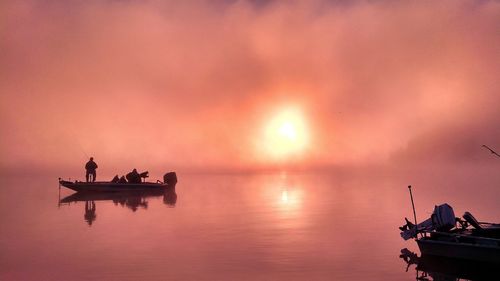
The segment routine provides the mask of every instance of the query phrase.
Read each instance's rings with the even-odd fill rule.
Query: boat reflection
[[[171,208],[175,207],[177,200],[177,195],[175,191],[175,185],[165,189],[155,190],[131,191],[109,192],[77,192],[64,198],[59,200],[59,206],[79,202],[85,202],[84,219],[90,227],[97,217],[96,210],[96,201],[112,201],[117,206],[119,205],[130,209],[134,212],[141,208],[146,210],[148,207],[148,198],[158,197],[163,196],[163,203],[167,206]]]
[[[498,264],[473,261],[449,258],[434,256],[430,256],[424,255],[420,257],[415,253],[405,248],[400,251],[401,253],[400,258],[404,260],[407,264],[406,272],[408,271],[411,265],[416,265],[416,280],[452,281],[450,280],[494,280],[500,275],[500,267]]]

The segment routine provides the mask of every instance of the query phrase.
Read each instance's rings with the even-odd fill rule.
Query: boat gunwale
[[[169,184],[160,182],[154,183],[150,182],[140,183],[123,183],[101,182],[72,182],[61,180],[60,179],[59,184],[69,189],[79,192],[115,192],[128,191],[132,192],[137,191],[158,190],[165,189],[175,186],[175,184]]]
[[[446,241],[436,240],[429,237],[423,237],[419,239],[417,239],[417,244],[422,243],[436,244],[455,245],[460,245],[470,247],[475,247],[473,248],[480,247],[490,249],[496,249],[500,250],[500,246],[489,245],[485,244],[474,244],[465,242],[461,242],[457,241],[457,242]],[[475,238],[479,238],[484,239],[493,240],[500,243],[500,239],[495,239],[479,237],[473,237]]]
[[[124,182],[126,183],[120,182],[107,182],[103,181],[97,182],[79,182],[81,181],[74,182],[62,180],[58,182],[62,185],[66,184],[71,185],[78,185],[83,186],[90,185],[88,186],[95,185],[167,185],[166,183],[160,182],[146,182],[136,183]]]
[[[427,234],[427,233],[431,235],[432,236],[425,236],[419,239],[425,238],[429,239],[433,239],[432,234],[436,234],[450,237],[454,237],[461,238],[461,237],[466,238],[473,238],[473,239],[490,241],[492,240],[499,243],[499,247],[500,245],[500,239],[498,238],[487,237],[475,235],[473,234],[463,234],[459,232],[457,233],[452,233],[436,231],[432,231],[428,232],[421,232],[419,233]],[[456,242],[459,243],[465,243],[463,242]],[[468,230],[470,229],[466,229],[464,230]]]

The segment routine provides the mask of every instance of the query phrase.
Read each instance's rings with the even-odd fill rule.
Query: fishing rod
[[[81,151],[86,157],[86,159],[89,159],[89,157],[85,150],[78,139],[76,139],[76,140]]]
[[[70,127],[69,129],[68,127],[68,131],[73,140],[75,141],[81,152],[85,155],[86,159],[89,159],[89,155],[86,152],[86,151],[83,146],[74,130]]]
[[[493,154],[499,157],[500,157],[500,155],[495,151],[486,145],[483,144],[482,147],[486,148],[488,150]]]

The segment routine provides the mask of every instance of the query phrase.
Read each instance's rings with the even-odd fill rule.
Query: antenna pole
[[[60,195],[61,191],[61,178],[59,178],[59,185],[58,190],[59,188],[58,195],[58,208],[59,208],[61,204],[60,203],[60,199],[61,199]]]
[[[412,194],[411,185],[408,186],[408,187],[410,194],[411,201],[412,205],[413,213],[414,215],[415,227],[417,227],[417,222],[416,213],[415,209],[414,202]]]

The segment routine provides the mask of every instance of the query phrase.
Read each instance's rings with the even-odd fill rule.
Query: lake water
[[[173,193],[138,197],[109,197],[73,198],[80,201],[59,204],[59,200],[71,195],[72,190],[58,189],[57,174],[26,178],[2,175],[0,185],[0,280],[416,280],[415,265],[406,270],[406,264],[399,256],[403,247],[419,254],[415,241],[402,241],[397,226],[402,225],[404,216],[413,217],[407,186],[412,183],[418,219],[428,218],[435,204],[447,202],[454,207],[457,217],[470,210],[481,221],[500,221],[500,175],[498,166],[470,169],[466,167],[451,169],[402,172],[395,173],[387,170],[343,172],[243,174],[198,174],[178,173],[179,181]]]

